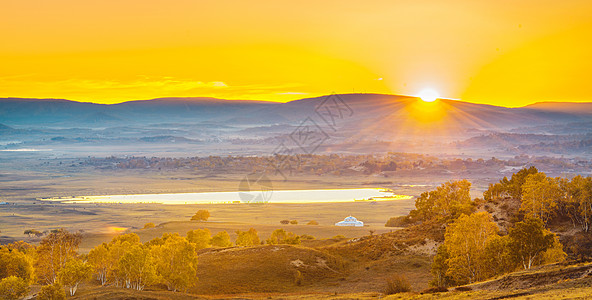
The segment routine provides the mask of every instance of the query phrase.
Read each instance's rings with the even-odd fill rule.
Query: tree
[[[210,242],[212,246],[217,247],[230,247],[232,246],[232,242],[230,240],[230,235],[225,231],[221,231],[212,237],[211,242]]]
[[[433,260],[431,267],[431,272],[433,279],[430,283],[431,285],[439,287],[445,287],[455,285],[454,281],[451,277],[447,275],[449,254],[446,248],[445,244],[441,244],[438,248]]]
[[[59,229],[53,231],[42,240],[37,250],[37,255],[35,263],[35,270],[38,278],[48,284],[52,284],[57,282],[59,272],[69,259],[76,257],[78,248],[82,238],[80,233],[71,233],[64,229]]]
[[[283,229],[277,229],[272,232],[272,233],[269,239],[265,240],[267,244],[275,245],[280,244],[296,244],[296,245],[301,243],[300,238],[299,236],[291,232],[287,232]]]
[[[207,229],[198,229],[187,232],[187,240],[195,245],[196,249],[197,250],[198,250],[210,247],[211,234],[210,230],[206,228]]]
[[[127,278],[125,272],[120,269],[121,265],[120,264],[121,258],[127,253],[135,246],[141,246],[139,235],[133,233],[115,236],[112,240],[107,246],[109,253],[108,259],[104,262],[109,266],[108,268],[109,270],[105,281],[108,281],[108,278],[113,278],[114,282],[116,286],[122,286],[130,288],[130,283],[126,282]]]
[[[42,287],[37,297],[37,300],[65,300],[66,298],[66,294],[62,286],[57,283],[54,283],[54,284],[42,286]]]
[[[118,262],[118,272],[123,280],[124,287],[135,289],[140,291],[143,290],[146,285],[153,283],[156,279],[156,275],[153,258],[148,247],[137,243],[127,250],[121,257]]]
[[[479,212],[468,216],[463,214],[446,228],[445,239],[444,243],[449,256],[447,262],[448,266],[447,275],[453,278],[456,282],[462,284],[475,282],[487,278],[487,273],[484,254],[487,243],[492,237],[497,236],[498,229],[496,224],[491,220],[491,216],[486,212]]]
[[[24,253],[20,251],[16,250],[12,250],[7,247],[0,247],[0,279],[6,278],[11,276],[15,276],[20,278],[24,280],[28,283],[32,280],[33,276],[33,268],[31,258]]]
[[[516,223],[514,227],[509,229],[510,246],[515,259],[522,265],[524,269],[530,269],[535,263],[541,254],[551,247],[554,243],[555,235],[546,230],[545,230],[543,222],[541,219],[534,217],[527,217],[524,221]]]
[[[146,223],[143,228],[143,229],[147,229],[154,228],[155,226],[155,224],[151,222],[147,223]]]
[[[192,222],[193,220],[202,221],[207,221],[210,216],[210,214],[208,210],[198,210],[195,215],[191,218]]]
[[[556,211],[558,201],[563,195],[557,179],[547,177],[543,172],[526,176],[526,180],[522,186],[522,200],[520,210],[524,212],[527,217],[538,217],[546,224],[550,217],[554,215]]]
[[[494,185],[490,184],[489,188],[484,194],[484,199],[487,201],[496,201],[507,197],[520,200],[522,199],[522,187],[526,180],[529,175],[538,174],[538,169],[532,165],[531,167],[522,169],[516,173],[513,174],[509,181],[506,176],[498,183]]]
[[[153,247],[151,251],[153,255],[157,273],[165,282],[169,290],[176,291],[184,291],[196,284],[197,278],[197,256],[195,244],[191,243],[185,238],[179,236],[175,236],[167,239],[163,245]]]
[[[436,218],[445,219],[450,218],[454,219],[463,213],[470,214],[474,208],[470,195],[470,191],[471,183],[465,179],[458,181],[449,181],[436,188],[436,190],[422,193],[415,203],[416,209],[409,214],[412,219],[427,220]]]
[[[63,285],[69,288],[70,296],[74,296],[77,290],[78,286],[81,282],[90,278],[92,274],[92,267],[89,263],[84,262],[80,259],[69,259],[59,273],[59,282]]]
[[[486,277],[490,277],[515,271],[517,267],[517,263],[513,260],[509,236],[502,236],[494,235],[487,241],[484,252],[486,271]]]
[[[251,228],[247,231],[243,232],[239,230],[235,232],[238,236],[236,242],[235,241],[236,246],[240,246],[242,247],[258,245],[261,243],[257,232],[254,228]]]
[[[29,237],[36,236],[38,237],[42,235],[43,234],[39,231],[34,229],[29,229],[24,231],[24,234],[29,235]]]
[[[18,299],[26,295],[29,291],[29,287],[27,281],[19,277],[14,276],[10,276],[5,278],[0,281],[0,299],[12,300],[13,299]]]
[[[584,232],[588,232],[590,229],[590,225],[592,217],[592,177],[583,177],[579,175],[576,176],[570,181],[566,179],[560,179],[559,184],[564,197],[562,198],[560,203],[561,209],[572,221],[574,228],[578,222]]]
[[[113,261],[110,256],[109,249],[107,244],[104,243],[91,249],[88,255],[88,262],[92,267],[94,271],[97,275],[97,279],[101,282],[102,287],[107,283],[108,275],[114,265]]]

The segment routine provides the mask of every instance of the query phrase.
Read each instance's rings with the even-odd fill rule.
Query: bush
[[[409,283],[405,277],[403,276],[395,275],[388,279],[387,280],[387,286],[385,292],[387,295],[406,292],[410,292],[411,291],[411,287]]]
[[[288,220],[281,220],[280,223],[286,225],[290,223],[290,221]]]
[[[65,300],[66,298],[66,294],[64,288],[60,285],[56,283],[57,284],[50,285],[46,285],[42,287],[37,297],[37,300]]]
[[[24,279],[14,276],[10,276],[5,278],[0,281],[0,299],[17,299],[22,297],[26,295],[29,291],[29,287],[27,283]]]
[[[298,222],[297,220],[291,220],[290,223],[291,224],[295,225],[299,223]]]
[[[155,224],[151,222],[147,223],[146,223],[143,228],[143,229],[147,229],[154,228],[155,226]]]
[[[210,216],[210,214],[208,210],[198,210],[195,215],[191,218],[192,222],[193,220],[202,221],[207,221]]]
[[[408,215],[404,216],[393,217],[391,218],[386,222],[385,227],[406,227],[412,224],[412,222]]]
[[[276,229],[272,234],[269,239],[266,240],[267,244],[277,245],[278,244],[293,244],[297,245],[301,243],[300,238],[299,236],[294,234],[291,232],[287,232],[283,229]]]
[[[316,221],[314,220],[312,220],[308,222],[307,225],[318,225],[320,224]]]
[[[314,236],[306,234],[302,234],[304,235],[300,235],[300,238],[303,240],[314,240],[315,238]]]

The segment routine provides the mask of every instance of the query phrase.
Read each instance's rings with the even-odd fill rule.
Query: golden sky
[[[284,101],[333,93],[364,92],[415,95],[425,88],[436,90],[442,97],[506,106],[520,106],[539,101],[592,101],[592,1],[549,1],[545,0],[511,1],[431,1],[415,0],[403,1],[253,0],[249,1],[161,0],[110,0],[92,1],[70,0],[0,0],[0,97],[63,98],[104,103],[172,96],[204,96],[231,99],[248,99]]]

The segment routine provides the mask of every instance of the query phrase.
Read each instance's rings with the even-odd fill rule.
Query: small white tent
[[[365,224],[361,221],[358,221],[355,217],[351,216],[348,216],[342,221],[335,223],[336,226],[348,226],[363,227],[364,225]]]

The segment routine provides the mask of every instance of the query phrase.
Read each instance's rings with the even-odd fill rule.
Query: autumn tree
[[[216,234],[212,237],[210,242],[212,246],[217,247],[231,247],[232,243],[230,239],[230,235],[225,231],[221,231]]]
[[[563,195],[558,182],[556,179],[548,177],[542,172],[527,176],[522,188],[522,198],[520,210],[523,211],[526,217],[536,217],[541,219],[546,224],[547,222],[556,212],[558,201]]]
[[[114,264],[112,258],[111,260],[109,249],[107,244],[103,243],[90,250],[88,257],[88,263],[92,266],[93,270],[97,276],[97,281],[98,279],[103,287],[107,283],[108,275],[112,268]]]
[[[283,229],[277,229],[272,232],[272,233],[269,239],[265,240],[267,244],[275,245],[280,244],[295,244],[297,245],[301,243],[300,238],[299,236],[291,232],[287,232]]]
[[[245,232],[238,230],[236,231],[237,237],[238,235],[236,242],[235,241],[236,246],[240,246],[242,247],[258,245],[261,243],[257,231],[253,228],[251,228],[247,231],[243,231]]]
[[[210,212],[207,210],[198,210],[195,214],[191,219],[193,222],[193,220],[200,221],[206,221],[208,220],[210,216]]]
[[[15,276],[20,278],[24,280],[28,283],[32,280],[33,276],[33,271],[32,260],[29,256],[22,252],[14,249],[10,249],[7,247],[0,247],[0,279],[6,278],[11,276]]]
[[[6,300],[18,299],[26,295],[29,291],[29,286],[27,281],[19,277],[14,276],[10,276],[0,280],[0,299],[8,299]]]
[[[125,251],[125,252],[118,261],[118,271],[120,278],[122,278],[124,287],[139,290],[139,291],[143,290],[145,286],[153,283],[156,279],[156,275],[154,263],[149,247],[139,244],[135,244]]]
[[[431,285],[439,287],[443,287],[455,285],[454,280],[447,274],[448,268],[448,259],[450,258],[445,244],[441,244],[437,249],[437,253],[434,257],[431,267],[431,272],[433,279],[430,283]]]
[[[197,250],[206,248],[210,247],[211,234],[210,230],[206,228],[207,229],[198,229],[187,232],[187,240],[195,245],[196,249]]]
[[[425,220],[429,220],[435,218],[457,218],[461,213],[469,214],[474,210],[474,204],[470,196],[470,191],[471,183],[465,179],[458,181],[449,181],[436,188],[436,190],[422,193],[419,198],[415,201],[415,205],[416,209],[411,212],[410,217],[414,219]]]
[[[52,284],[57,282],[59,271],[63,268],[67,261],[75,257],[82,237],[79,233],[71,233],[64,229],[59,229],[54,231],[53,231],[43,239],[37,249],[37,254],[35,262],[35,270],[38,278],[48,284]]]
[[[75,258],[67,261],[64,266],[60,271],[58,275],[60,283],[65,286],[69,288],[70,296],[74,296],[80,283],[90,278],[92,274],[92,266],[85,262],[80,259]]]
[[[545,229],[543,222],[540,218],[532,217],[528,217],[524,221],[516,223],[514,227],[509,229],[509,234],[511,251],[517,261],[522,265],[524,269],[530,269],[540,257],[539,256],[553,246],[555,235]]]
[[[66,298],[66,294],[63,288],[60,284],[56,283],[54,283],[54,284],[42,286],[40,291],[38,295],[37,296],[37,300],[65,300]]]
[[[448,253],[449,257],[446,262],[448,266],[447,275],[454,279],[458,283],[471,283],[488,277],[487,268],[484,255],[487,243],[492,237],[497,236],[498,229],[496,224],[491,220],[491,216],[487,212],[473,213],[469,216],[463,214],[446,228],[445,239],[444,244]]]
[[[528,168],[524,168],[517,172],[513,174],[509,181],[506,176],[498,183],[494,184],[490,184],[488,190],[484,192],[484,199],[487,201],[497,201],[501,199],[507,198],[511,198],[521,200],[523,191],[522,187],[526,180],[529,175],[537,174],[538,170],[536,167],[532,166]]]
[[[184,291],[196,284],[197,278],[197,260],[196,245],[188,241],[185,237],[173,236],[165,240],[164,245],[154,246],[151,250],[157,273],[167,286],[169,290],[176,291]]]
[[[583,177],[579,175],[574,177],[570,182],[568,179],[561,178],[559,184],[564,196],[559,204],[561,209],[560,210],[570,218],[575,227],[578,222],[584,232],[590,232],[590,225],[592,218],[592,177]]]

